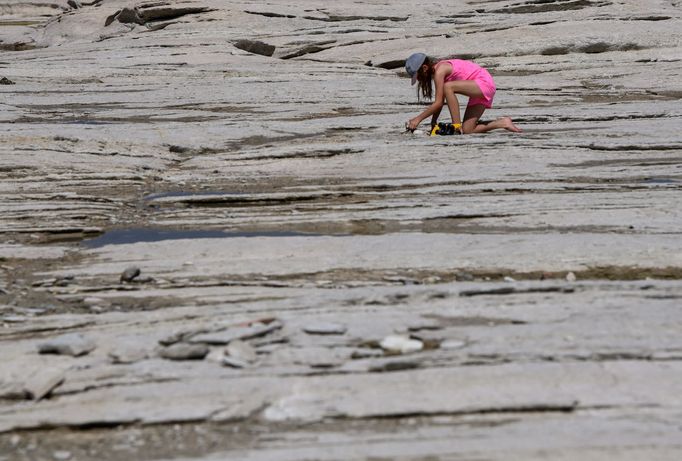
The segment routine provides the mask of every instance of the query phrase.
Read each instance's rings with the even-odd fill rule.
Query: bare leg
[[[521,132],[522,130],[512,123],[512,119],[508,117],[503,117],[486,124],[480,124],[479,120],[485,110],[485,106],[481,104],[470,106],[467,107],[464,117],[464,122],[462,128],[464,134],[473,133],[482,133],[496,129],[505,129],[512,132]]]
[[[459,103],[455,94],[462,94],[469,97],[478,98],[483,96],[483,95],[478,85],[473,81],[453,81],[451,82],[447,82],[444,87],[444,91],[446,100],[453,124],[461,123]]]

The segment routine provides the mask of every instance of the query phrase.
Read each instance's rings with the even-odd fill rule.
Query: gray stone
[[[320,322],[306,325],[303,327],[303,331],[309,334],[316,335],[342,335],[346,333],[347,327],[341,324],[328,322]]]
[[[0,77],[0,85],[14,85],[15,83],[7,78],[6,77],[2,77],[1,79]]]
[[[139,8],[130,8],[126,7],[119,11],[106,18],[105,23],[105,27],[108,26],[117,20],[119,22],[125,24],[133,24],[144,25],[145,21],[140,15]]]
[[[251,53],[270,57],[275,53],[276,47],[263,42],[250,40],[238,40],[232,44],[237,48]]]
[[[38,349],[39,353],[44,354],[51,354],[68,355],[76,357],[88,354],[90,352],[96,348],[96,342],[77,333],[70,333],[49,340],[39,344]]]
[[[136,266],[130,266],[123,271],[120,276],[120,282],[122,283],[127,282],[131,282],[141,274],[141,269]]]
[[[177,343],[170,346],[162,348],[159,352],[160,357],[171,360],[203,360],[209,352],[210,350],[207,346],[200,344]]]

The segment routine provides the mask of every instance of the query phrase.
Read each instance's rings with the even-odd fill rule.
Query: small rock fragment
[[[68,0],[67,3],[70,7],[74,9],[78,9],[82,8],[82,4],[81,4],[80,0]]]
[[[39,354],[51,354],[68,355],[76,357],[88,354],[97,347],[93,340],[86,338],[80,334],[74,333],[69,333],[49,340],[38,345]]]
[[[177,343],[167,347],[163,348],[159,351],[159,355],[163,358],[171,360],[203,360],[209,352],[209,348],[207,346],[200,344]]]
[[[389,335],[380,342],[380,345],[383,350],[389,353],[405,354],[419,351],[423,349],[423,345],[422,341],[416,340],[404,335]]]
[[[213,348],[205,358],[208,361],[216,363],[220,363],[222,364],[225,357],[225,353],[223,349],[221,348]]]
[[[575,282],[577,278],[574,272],[569,272],[566,276],[566,280],[569,282]]]
[[[53,458],[58,461],[67,461],[72,458],[72,453],[68,451],[62,451],[57,451],[53,452]]]
[[[250,366],[250,363],[238,358],[229,356],[223,356],[221,363],[226,366],[228,366],[234,368],[246,368]]]
[[[237,48],[247,52],[264,56],[270,57],[275,53],[276,47],[263,42],[258,41],[246,40],[240,40],[232,44]]]
[[[131,267],[126,268],[122,273],[120,277],[120,282],[122,283],[127,282],[131,282],[137,277],[141,274],[141,270],[139,267],[135,266],[131,266]]]
[[[65,377],[65,368],[60,368],[44,367],[28,378],[24,385],[24,390],[28,399],[39,400],[48,395],[51,391],[62,383]]]
[[[135,24],[144,25],[145,23],[144,19],[141,18],[140,13],[138,8],[124,8],[120,10],[106,18],[105,23],[105,27],[109,26],[112,23],[117,19],[120,23],[129,24],[133,23]]]
[[[342,335],[346,333],[347,329],[344,325],[328,322],[320,322],[307,325],[303,327],[303,331],[309,334],[316,335]]]
[[[514,278],[509,276],[506,276],[502,279],[506,282],[516,282],[516,278],[515,280]]]
[[[109,354],[108,354],[113,364],[129,364],[137,362],[147,358],[148,356],[147,352],[143,349],[131,347],[125,347],[125,346],[110,352]]]
[[[230,342],[225,349],[225,354],[231,359],[236,359],[247,364],[247,365],[255,363],[258,359],[256,351],[252,346],[242,341],[237,339]]]
[[[14,85],[15,83],[7,78],[6,77],[2,77],[0,80],[0,84],[3,85]]]

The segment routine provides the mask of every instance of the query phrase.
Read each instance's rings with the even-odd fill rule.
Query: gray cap
[[[418,71],[426,59],[427,56],[423,53],[414,53],[408,57],[405,63],[405,69],[409,76],[411,76],[413,86],[417,80],[417,75]]]

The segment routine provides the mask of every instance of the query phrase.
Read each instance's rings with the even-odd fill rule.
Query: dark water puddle
[[[660,177],[662,178],[652,177],[650,178],[646,178],[641,182],[648,184],[680,184],[682,181],[678,179],[668,178]]]
[[[308,233],[288,231],[256,231],[250,232],[240,231],[200,230],[168,230],[148,228],[132,228],[130,229],[122,229],[107,231],[101,236],[83,241],[82,245],[89,248],[100,248],[107,245],[116,245],[137,243],[144,242],[155,242],[167,240],[221,238],[278,237],[319,236],[323,234]]]

